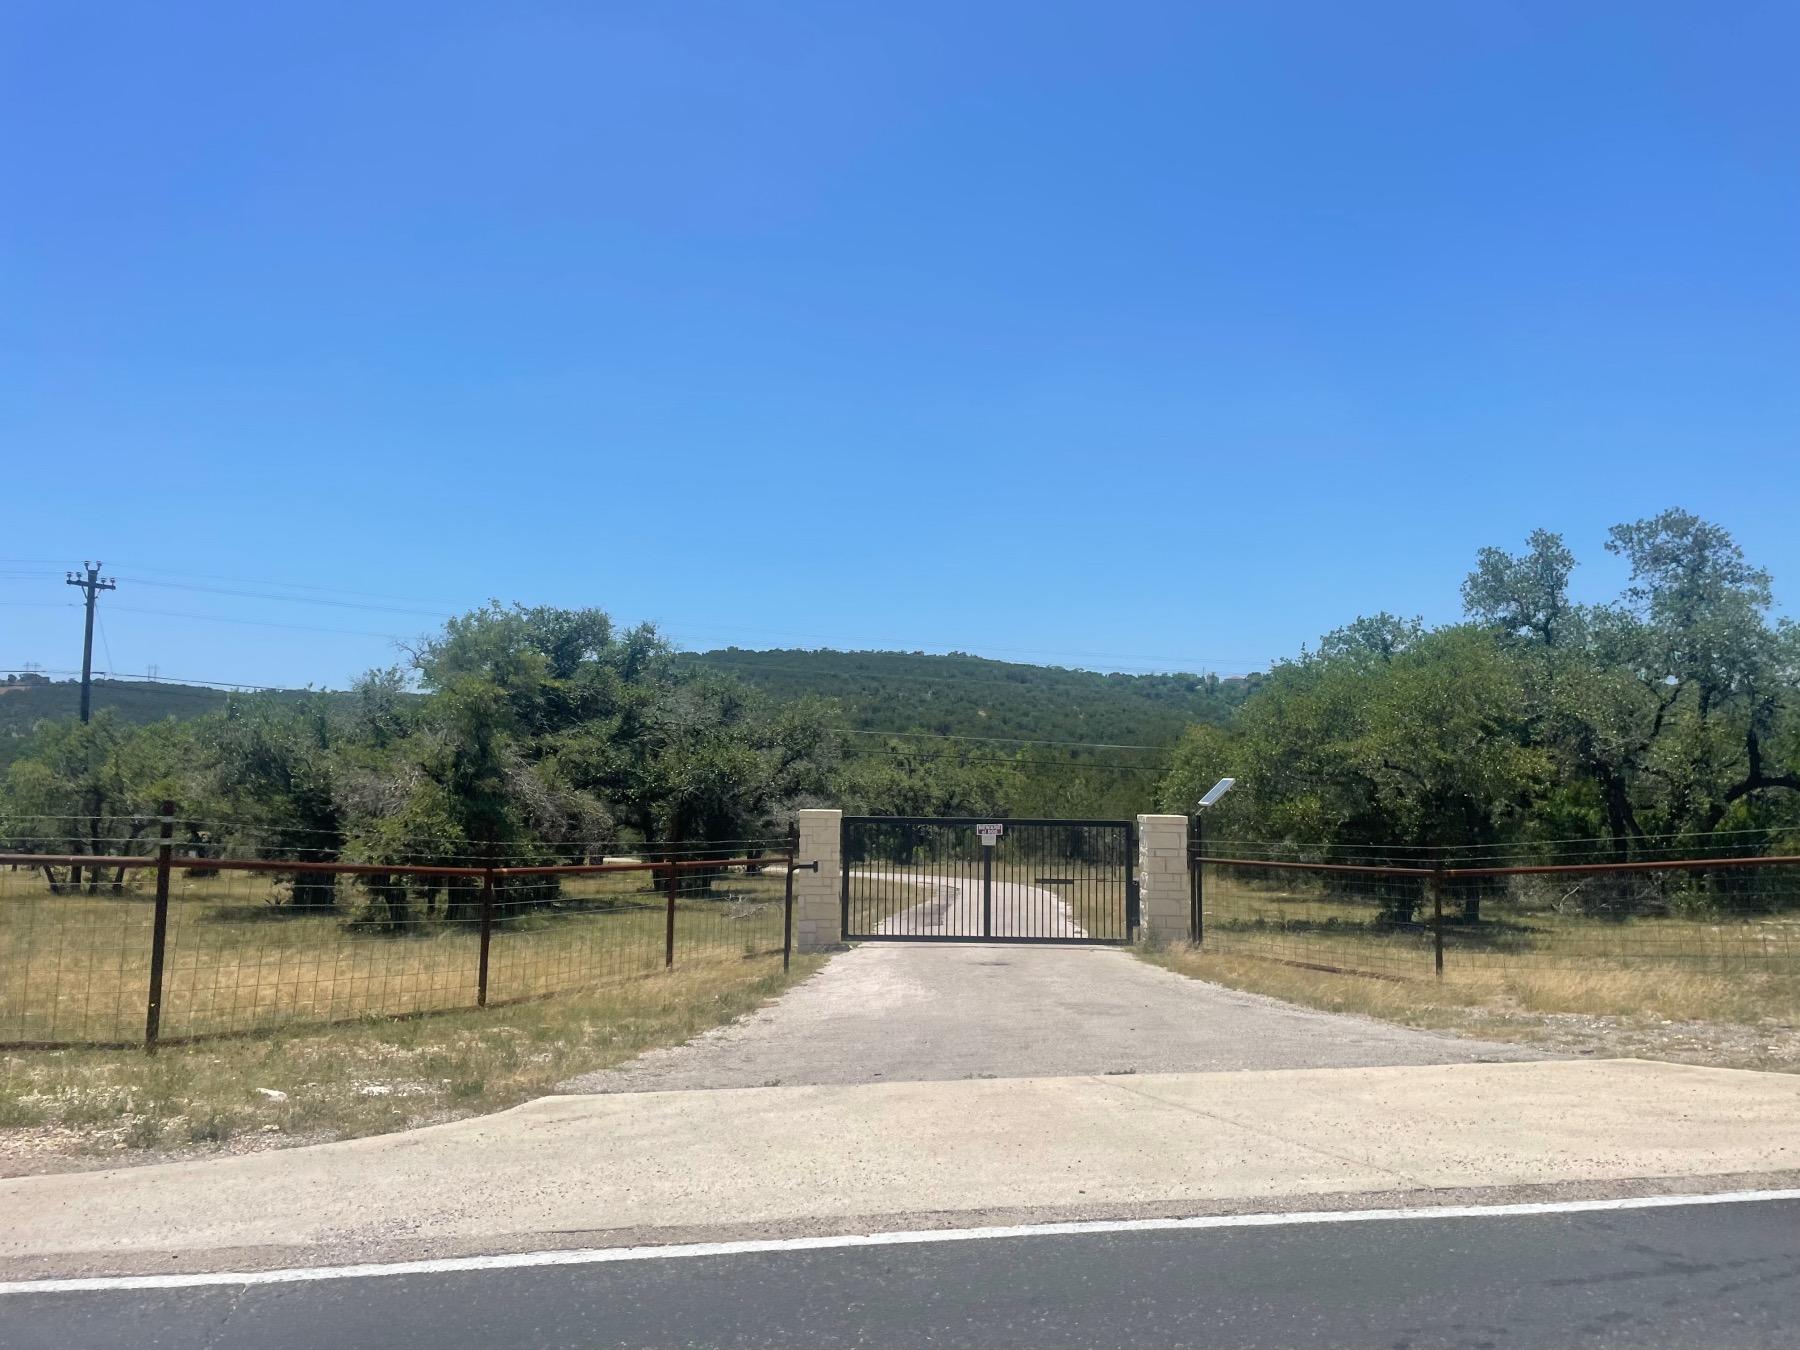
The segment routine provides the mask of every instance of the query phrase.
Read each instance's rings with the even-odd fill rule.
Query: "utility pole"
[[[66,584],[79,587],[84,591],[86,613],[80,701],[80,722],[88,724],[91,716],[91,670],[96,601],[99,593],[116,589],[116,578],[101,579],[99,575],[101,562],[84,562],[85,576],[72,571],[67,572]]]

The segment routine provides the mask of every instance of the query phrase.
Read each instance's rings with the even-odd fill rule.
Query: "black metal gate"
[[[844,816],[842,825],[843,933],[851,940],[1119,943],[1129,939],[1136,924],[1135,839],[1130,821],[1010,820]]]

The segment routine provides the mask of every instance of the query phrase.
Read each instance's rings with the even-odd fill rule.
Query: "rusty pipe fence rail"
[[[1328,972],[1399,978],[1481,970],[1643,968],[1800,974],[1800,855],[1790,853],[1659,858],[1627,861],[1511,862],[1449,850],[1389,860],[1406,851],[1371,849],[1372,861],[1333,862],[1190,850],[1192,937],[1211,952],[1263,957]]]
[[[793,874],[814,865],[798,862],[796,836],[658,850],[659,858],[574,863],[469,862],[390,864],[285,858],[205,857],[179,853],[165,812],[153,854],[0,852],[0,1049],[146,1048],[297,1027],[423,1015],[520,1003],[710,960],[792,957]],[[85,881],[73,884],[56,874],[84,868]]]

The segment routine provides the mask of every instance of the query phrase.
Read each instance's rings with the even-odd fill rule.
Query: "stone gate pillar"
[[[1183,942],[1191,939],[1191,908],[1187,858],[1188,819],[1185,815],[1149,814],[1136,816],[1139,845],[1138,876],[1140,895],[1141,932],[1154,939],[1166,942]]]
[[[797,862],[819,862],[817,872],[802,871],[795,874],[795,949],[802,952],[832,948],[842,943],[841,914],[842,876],[841,837],[842,811],[835,809],[804,809],[798,812],[799,833]]]

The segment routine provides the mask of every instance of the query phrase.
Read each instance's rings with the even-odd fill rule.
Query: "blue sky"
[[[948,648],[1106,668],[1252,669],[1376,608],[1450,620],[1476,547],[1555,528],[1577,549],[1584,597],[1608,596],[1623,579],[1600,549],[1607,525],[1680,504],[1730,527],[1790,607],[1800,581],[1800,83],[1800,12],[1785,4],[787,4],[11,5],[0,25],[0,169],[0,442],[9,500],[0,547],[0,667],[76,665],[80,625],[61,568],[97,556],[123,579],[105,606],[103,666],[228,681],[338,684],[447,612],[492,596],[658,619],[684,645]]]

